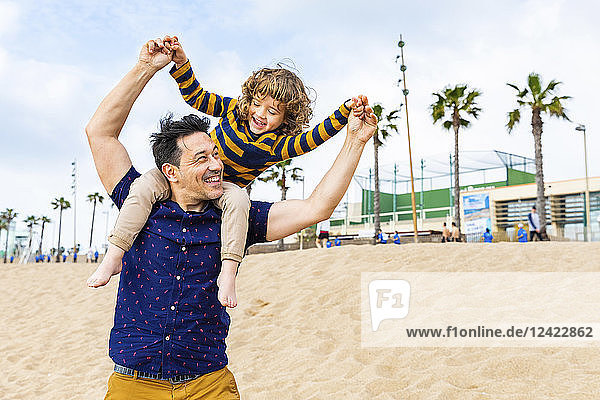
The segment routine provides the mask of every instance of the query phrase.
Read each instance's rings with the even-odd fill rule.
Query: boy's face
[[[268,95],[263,97],[254,97],[251,102],[248,114],[248,122],[252,133],[258,135],[275,130],[280,127],[284,119],[284,112],[279,101],[274,100],[271,96]]]

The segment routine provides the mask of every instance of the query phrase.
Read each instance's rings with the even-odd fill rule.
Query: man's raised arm
[[[304,200],[288,200],[274,203],[269,211],[266,240],[273,241],[288,236],[316,223],[329,218],[345,193],[356,169],[365,145],[375,132],[377,119],[368,105],[366,97],[360,97],[355,110],[350,113],[347,128],[348,132],[343,146],[332,166],[319,183],[308,199]]]
[[[161,39],[148,41],[143,47],[137,63],[103,100],[86,127],[86,132],[98,174],[106,190],[110,194],[116,185],[123,177],[132,165],[128,153],[118,138],[122,128],[136,99],[152,76],[171,61],[172,56],[169,50],[165,48]]]

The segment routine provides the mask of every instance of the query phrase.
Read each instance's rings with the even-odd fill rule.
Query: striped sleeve
[[[189,59],[184,65],[179,68],[173,67],[170,71],[171,76],[175,79],[179,87],[180,92],[184,100],[195,109],[206,114],[216,117],[223,117],[231,108],[235,107],[237,101],[232,98],[224,97],[208,92],[201,86],[195,77]]]
[[[278,159],[283,160],[301,155],[313,150],[339,132],[347,123],[350,110],[344,103],[338,109],[321,123],[311,130],[295,136],[288,136],[279,138],[273,146],[273,150],[274,154]]]

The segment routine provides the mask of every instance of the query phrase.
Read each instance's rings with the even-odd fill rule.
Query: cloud
[[[16,2],[1,1],[0,4],[0,37],[15,30],[17,28],[20,15],[20,10]]]

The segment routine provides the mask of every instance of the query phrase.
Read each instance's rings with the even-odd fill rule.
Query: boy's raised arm
[[[274,147],[274,152],[279,161],[305,154],[319,146],[339,132],[348,122],[348,117],[351,111],[352,100],[348,100],[323,121],[312,129],[295,136],[288,136],[281,139]]]
[[[224,117],[230,108],[234,107],[236,102],[234,99],[217,95],[206,91],[200,84],[196,78],[189,62],[176,36],[175,38],[165,37],[170,43],[170,47],[174,52],[173,60],[175,64],[170,71],[171,76],[175,79],[179,87],[180,92],[185,102],[197,110],[206,114],[216,117]]]
[[[267,227],[267,240],[272,241],[288,236],[316,223],[330,217],[346,191],[358,164],[365,145],[375,132],[377,119],[368,105],[360,117],[353,111],[349,117],[348,124],[348,132],[344,144],[332,166],[322,179],[308,199],[304,200],[287,200],[273,204],[269,212]],[[363,97],[362,103],[367,104],[367,99]],[[358,107],[362,105],[359,100]]]

